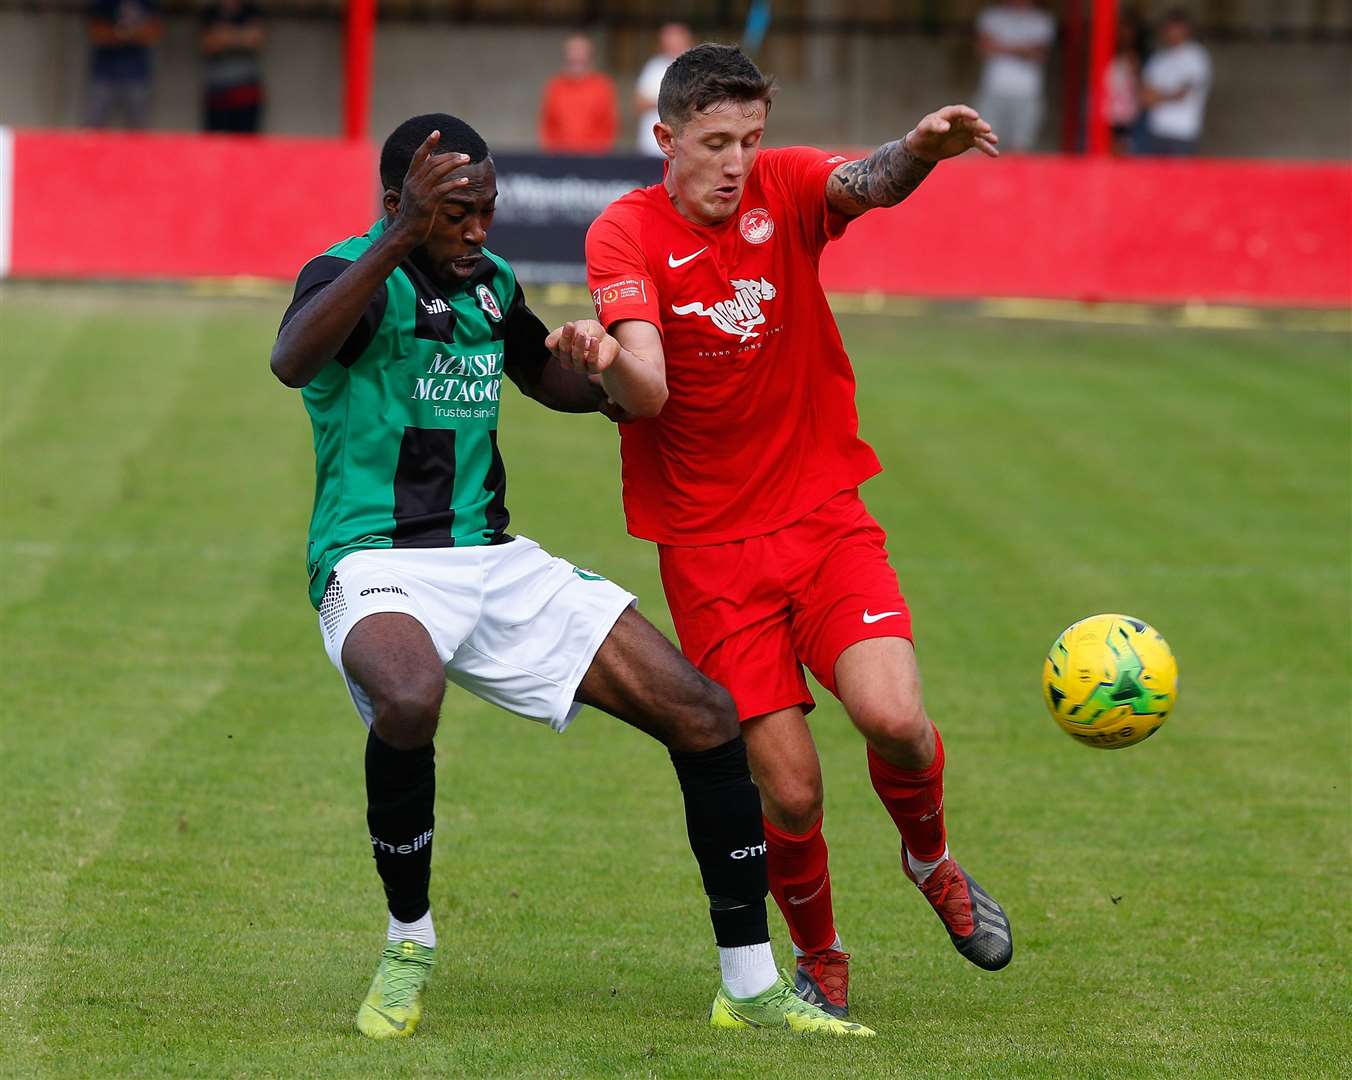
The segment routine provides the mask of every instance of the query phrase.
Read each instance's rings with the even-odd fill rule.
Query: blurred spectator
[[[657,100],[663,75],[672,61],[694,45],[694,37],[689,27],[682,23],[674,22],[663,25],[659,32],[659,53],[648,60],[640,72],[635,89],[635,110],[639,115],[636,145],[639,152],[651,156],[663,156],[653,134],[653,127],[658,121]]]
[[[1142,102],[1147,110],[1144,152],[1162,155],[1188,155],[1196,153],[1201,138],[1206,103],[1212,79],[1211,63],[1207,51],[1195,40],[1190,16],[1183,9],[1174,9],[1166,15],[1161,25],[1159,45],[1146,64],[1142,76]]]
[[[614,83],[611,78],[593,69],[593,47],[589,38],[581,34],[573,34],[566,39],[563,46],[564,68],[546,84],[539,113],[539,138],[542,149],[554,153],[606,153],[613,149],[617,137],[618,115]]]
[[[219,0],[208,7],[203,16],[199,44],[205,61],[204,112],[203,127],[209,132],[257,133],[260,127],[263,95],[260,53],[265,35],[260,6],[253,0]]]
[[[160,39],[163,30],[158,0],[90,0],[87,8],[90,49],[90,77],[86,107],[86,124],[98,128],[107,127],[115,113],[120,112],[124,126],[131,129],[145,128],[148,117],[152,74],[152,48]]]
[[[1131,27],[1125,25],[1120,28],[1117,38],[1115,54],[1104,73],[1103,111],[1113,135],[1114,153],[1125,154],[1131,151],[1141,112],[1140,62],[1136,46],[1136,37]]]
[[[999,135],[1001,149],[1025,151],[1034,147],[1041,126],[1044,109],[1043,93],[1044,69],[1056,30],[1055,19],[1029,0],[1006,0],[983,9],[977,20],[978,48],[985,59],[979,93],[978,110]]]

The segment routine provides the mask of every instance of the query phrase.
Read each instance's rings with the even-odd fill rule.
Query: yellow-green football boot
[[[873,1030],[860,1024],[831,1016],[820,1008],[798,997],[788,979],[781,976],[769,989],[749,999],[732,998],[721,986],[711,1008],[710,1023],[713,1028],[783,1028],[796,1032],[871,1037],[876,1034]]]
[[[435,949],[410,941],[387,942],[368,994],[360,1007],[356,1019],[359,1030],[373,1040],[412,1036],[421,1016],[421,994],[435,960]]]

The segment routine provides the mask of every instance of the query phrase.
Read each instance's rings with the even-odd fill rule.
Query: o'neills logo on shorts
[[[396,586],[386,586],[384,587],[373,587],[362,590],[359,594],[360,597],[365,597],[372,594],[383,593],[396,594],[408,597],[408,595],[403,589]]]

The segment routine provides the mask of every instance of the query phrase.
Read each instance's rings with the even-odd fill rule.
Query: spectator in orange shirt
[[[609,77],[593,69],[593,44],[584,34],[573,34],[566,39],[563,46],[564,68],[546,84],[539,115],[539,137],[542,148],[548,152],[567,153],[605,153],[613,148],[617,134],[618,116],[614,83]]]

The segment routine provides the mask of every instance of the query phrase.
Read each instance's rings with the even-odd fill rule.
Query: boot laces
[[[412,1004],[426,976],[427,962],[419,958],[400,955],[387,956],[382,984],[382,995],[387,1008],[407,1008]]]
[[[834,1004],[843,1004],[848,994],[848,962],[851,954],[835,949],[829,949],[816,953],[806,954],[799,960],[811,977]]]

